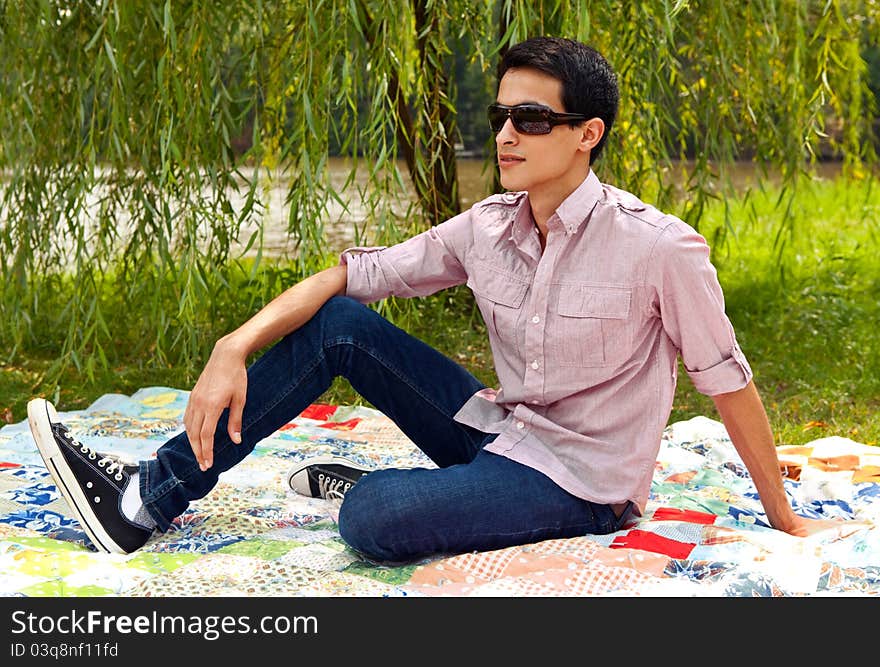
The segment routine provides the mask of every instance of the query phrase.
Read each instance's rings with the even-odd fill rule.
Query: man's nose
[[[507,117],[504,124],[501,129],[496,135],[496,144],[509,144],[514,142],[518,139],[518,135],[510,117]]]

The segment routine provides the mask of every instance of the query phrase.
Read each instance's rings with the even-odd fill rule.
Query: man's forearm
[[[300,327],[311,319],[314,315],[332,296],[345,294],[347,282],[347,269],[345,265],[336,265],[312,275],[286,290],[265,306],[237,329],[219,340],[216,345],[233,349],[244,357],[260,349]]]
[[[738,391],[714,396],[713,400],[731,439],[747,468],[756,487],[767,516],[774,528],[787,531],[795,520],[795,515],[785,493],[772,432],[762,401],[753,383],[749,382],[746,387]]]

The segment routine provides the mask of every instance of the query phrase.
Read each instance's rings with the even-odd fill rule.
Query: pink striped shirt
[[[686,223],[643,202],[627,192],[599,182],[593,171],[548,220],[546,246],[542,250],[526,192],[493,195],[457,216],[393,247],[349,248],[339,260],[347,265],[347,294],[365,304],[387,297],[421,297],[463,283],[472,290],[487,327],[500,387],[476,392],[455,415],[457,421],[499,436],[486,448],[541,471],[570,493],[590,501],[612,504],[633,500],[639,515],[644,511],[663,431],[670,415],[675,390],[678,354],[697,390],[710,396],[746,387],[753,375],[724,309],[723,296],[705,239]]]

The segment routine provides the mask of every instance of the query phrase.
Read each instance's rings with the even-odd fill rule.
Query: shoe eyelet
[[[94,501],[96,504],[101,502],[101,498],[98,496],[97,495],[94,499]]]
[[[88,458],[91,460],[93,460],[97,458],[96,454],[94,452],[90,452]]]
[[[90,481],[89,480],[86,484],[86,487],[90,489],[93,488],[93,483]]]
[[[123,480],[123,476],[120,474],[118,474],[114,476],[114,479],[117,481],[121,481]]]
[[[107,462],[103,459],[98,462],[98,466],[103,468],[106,463]]]

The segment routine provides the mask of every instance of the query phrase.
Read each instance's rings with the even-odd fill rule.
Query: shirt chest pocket
[[[475,266],[473,272],[468,278],[467,285],[473,292],[482,315],[488,327],[494,330],[497,337],[504,343],[515,346],[518,341],[518,322],[529,286],[528,280],[488,264],[480,263]]]
[[[619,363],[629,355],[632,336],[631,309],[632,305],[632,288],[625,287],[569,284],[560,286],[556,315],[550,325],[548,333],[548,343],[556,362],[563,366],[602,367]]]

